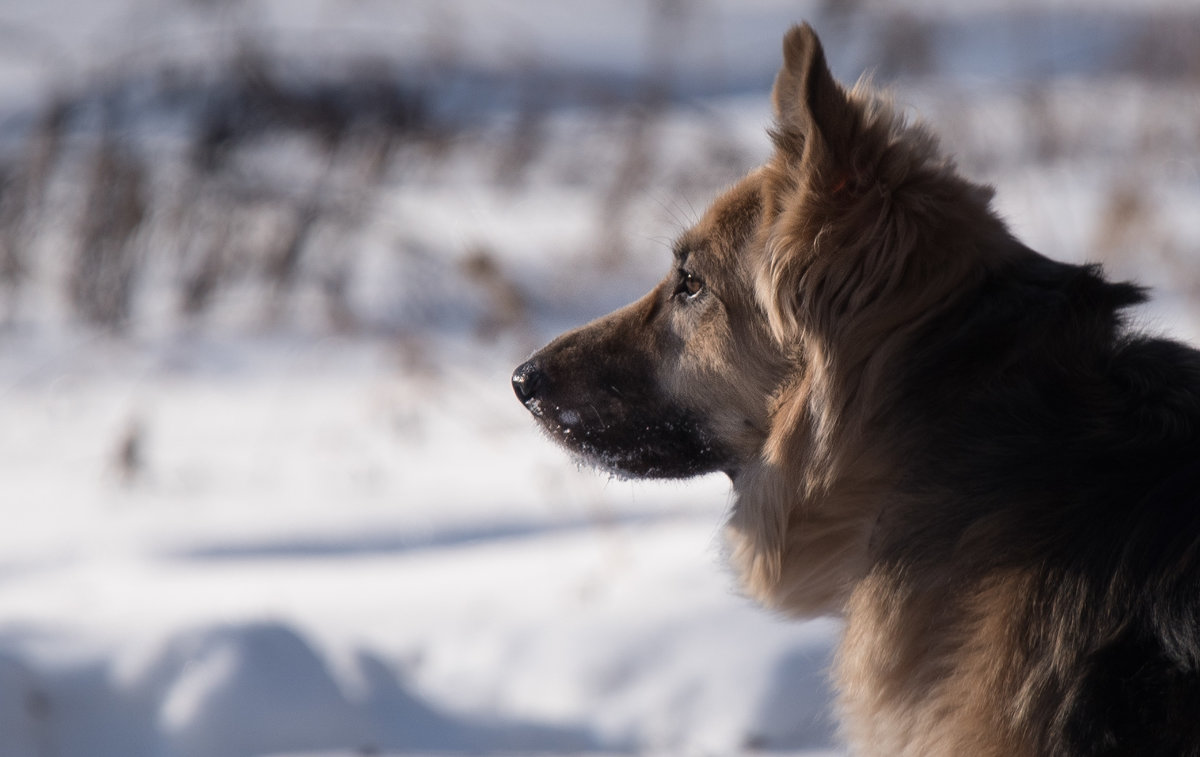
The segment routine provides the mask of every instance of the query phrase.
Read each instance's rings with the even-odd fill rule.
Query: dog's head
[[[599,466],[631,476],[685,477],[722,469],[735,478],[746,469],[768,463],[802,468],[833,443],[836,423],[862,395],[864,381],[882,378],[867,366],[881,347],[881,333],[899,328],[962,280],[962,251],[927,236],[952,234],[961,222],[947,217],[943,205],[983,214],[972,234],[1004,234],[985,209],[991,193],[959,179],[922,130],[904,125],[888,106],[863,87],[847,92],[833,79],[814,31],[806,25],[793,27],[784,40],[784,62],[774,86],[774,156],[715,200],[699,223],[677,239],[671,272],[643,299],[556,339],[518,368],[512,377],[517,396],[559,443]],[[922,245],[935,251],[920,258],[911,253]],[[820,464],[832,470],[835,460],[827,452]],[[920,293],[910,292],[919,277]]]
[[[748,179],[730,190],[711,207],[700,223],[676,240],[672,270],[650,293],[636,302],[555,340],[518,368],[512,377],[516,394],[553,438],[588,461],[623,475],[646,477],[686,477],[714,471],[736,472],[742,463],[760,450],[768,422],[767,401],[785,372],[786,360],[771,336],[754,297],[754,263],[746,251],[756,244],[763,199],[758,179]]]

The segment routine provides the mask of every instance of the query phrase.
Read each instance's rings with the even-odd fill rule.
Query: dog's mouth
[[[568,402],[557,396],[568,392],[552,386],[550,380],[535,364],[525,363],[514,373],[513,384],[516,395],[552,439],[576,455],[582,462],[619,475],[642,478],[686,478],[730,468],[731,457],[719,442],[694,415],[662,401],[630,400],[620,392],[610,391],[596,393],[591,400],[584,399]]]

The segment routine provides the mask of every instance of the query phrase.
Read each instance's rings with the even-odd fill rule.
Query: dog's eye
[[[702,292],[704,288],[704,282],[700,279],[692,274],[682,270],[679,272],[680,280],[674,293],[677,296],[681,296],[685,299],[692,299]]]

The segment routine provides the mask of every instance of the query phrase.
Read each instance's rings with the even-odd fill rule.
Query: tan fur
[[[973,754],[979,757],[1028,754],[1016,725],[996,715],[1006,682],[1005,656],[1013,654],[1005,626],[988,620],[1007,617],[1006,596],[1020,581],[977,589],[964,602],[970,609],[940,606],[937,594],[913,595],[884,571],[868,574],[868,541],[902,466],[890,457],[886,421],[892,365],[904,355],[911,335],[948,295],[982,276],[989,261],[980,257],[1004,231],[987,209],[991,191],[963,182],[937,153],[935,140],[921,128],[908,126],[864,84],[844,95],[847,108],[835,92],[818,91],[815,101],[805,101],[805,88],[838,86],[826,78],[814,84],[804,78],[828,76],[810,29],[792,31],[785,42],[785,65],[775,85],[779,149],[763,173],[768,212],[759,241],[764,252],[755,287],[778,343],[801,345],[805,378],[784,389],[776,401],[762,469],[737,482],[738,503],[729,525],[734,558],[749,592],[768,605],[799,615],[845,612],[848,626],[836,669],[848,738],[861,754],[924,756]],[[938,240],[925,237],[921,183],[932,193],[960,193],[977,201],[952,204],[957,216],[940,219]],[[871,195],[849,211],[828,190],[842,180]],[[931,260],[927,251],[940,245],[947,253]],[[840,139],[854,148],[830,145]]]
[[[793,30],[785,42],[785,66],[775,85],[778,153],[751,181],[761,181],[765,210],[756,242],[755,292],[778,345],[794,345],[802,372],[774,395],[761,462],[738,475],[738,500],[727,529],[732,559],[748,592],[767,605],[796,615],[845,614],[848,626],[836,669],[846,737],[861,755],[1016,757],[1033,753],[1018,710],[1010,705],[1019,698],[1021,664],[1010,620],[1021,609],[1024,587],[1019,575],[959,589],[958,604],[948,604],[942,591],[920,592],[885,571],[869,572],[869,540],[904,466],[891,457],[893,429],[887,423],[893,365],[904,358],[911,337],[950,294],[978,281],[1008,246],[995,243],[1007,234],[988,209],[992,191],[962,181],[923,128],[909,126],[865,84],[844,95],[846,107],[829,79],[813,84],[804,78],[827,75],[810,29]],[[860,195],[855,208],[840,207],[830,188],[844,181]],[[939,209],[935,239],[929,236],[925,204]],[[952,577],[930,576],[928,582],[951,581]]]
[[[883,571],[858,584],[847,609],[847,630],[838,655],[837,675],[841,688],[840,705],[848,739],[862,754],[930,756],[976,755],[980,757],[1019,757],[1036,753],[1022,730],[1021,713],[1010,707],[1020,687],[1013,674],[1023,668],[1023,661],[1015,658],[1019,640],[1012,638],[1014,613],[1022,613],[1028,587],[1020,576],[1006,576],[970,590],[962,605],[946,603],[941,592],[919,593]]]

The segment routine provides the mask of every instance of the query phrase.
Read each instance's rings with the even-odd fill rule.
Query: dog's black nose
[[[546,384],[546,374],[532,361],[528,361],[517,367],[512,376],[512,383],[516,396],[522,403],[527,404],[536,397],[539,391]]]

